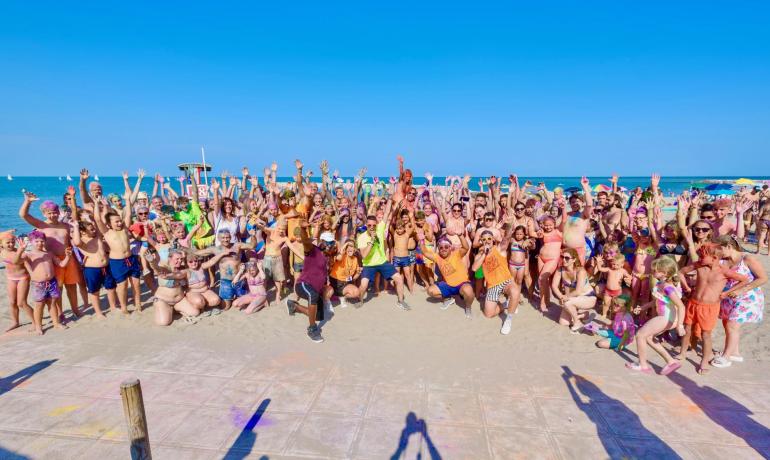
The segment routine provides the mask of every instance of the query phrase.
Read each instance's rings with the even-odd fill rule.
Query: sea
[[[79,178],[75,172],[68,181],[67,176],[57,177],[42,177],[20,176],[9,178],[0,178],[0,231],[16,229],[18,234],[31,231],[31,227],[18,216],[18,211],[23,199],[22,191],[34,192],[41,200],[52,200],[61,204],[68,186],[78,187]],[[689,189],[699,182],[710,181],[732,181],[738,179],[738,176],[732,177],[678,176],[680,177],[661,177],[660,187],[665,195],[677,194]],[[522,186],[528,180],[535,184],[542,182],[551,190],[558,186],[566,189],[580,186],[580,177],[518,177]],[[98,179],[102,185],[105,194],[114,193],[122,194],[124,189],[122,177],[102,177]],[[619,186],[629,189],[649,186],[650,177],[620,177]],[[151,195],[153,187],[153,178],[148,176],[144,179],[141,189]],[[609,185],[609,176],[589,178],[592,187],[601,184]],[[479,190],[479,181],[487,178],[473,177],[470,182],[470,188],[475,191]],[[752,180],[765,182],[770,181],[770,176],[743,176]],[[441,185],[445,184],[445,177],[436,176],[433,180],[434,184]],[[170,178],[173,188],[178,191],[180,184],[176,178]],[[415,177],[414,183],[421,186],[427,180],[422,177]],[[37,205],[41,202],[35,202],[32,209],[33,215],[39,216]],[[136,178],[132,176],[129,180],[132,187],[135,183]],[[290,181],[289,177],[279,177],[278,181]],[[378,177],[379,181],[388,181],[388,176]],[[341,181],[352,181],[353,177],[343,177]],[[507,178],[502,178],[503,188],[508,184]],[[320,178],[314,176],[311,181],[320,182]],[[371,184],[374,178],[368,177],[366,182]]]

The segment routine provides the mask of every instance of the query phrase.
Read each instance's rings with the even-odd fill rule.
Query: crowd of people
[[[146,173],[140,170],[134,186],[124,172],[124,193],[105,195],[100,183],[81,170],[79,188],[69,187],[61,203],[42,201],[37,218],[30,211],[38,197],[27,190],[18,215],[36,229],[21,239],[10,230],[0,234],[12,319],[9,330],[20,326],[20,311],[29,316],[35,333],[43,335],[43,313],[47,305],[53,327],[64,328],[90,308],[96,317],[104,318],[103,296],[111,312],[142,312],[142,289],[150,290],[155,322],[164,327],[176,319],[192,323],[234,308],[251,315],[274,303],[282,303],[290,315],[307,315],[307,337],[316,342],[324,341],[319,326],[343,306],[361,307],[367,299],[392,290],[398,311],[412,309],[406,299],[421,295],[437,299],[441,309],[460,308],[469,319],[478,308],[486,318],[499,318],[501,334],[510,334],[517,309],[527,300],[545,315],[558,309],[558,323],[575,333],[599,334],[598,347],[620,349],[635,344],[640,361],[627,365],[630,371],[652,373],[647,357],[649,347],[665,359],[664,376],[680,367],[687,353],[701,342],[700,373],[742,361],[739,346],[740,325],[762,321],[764,302],[762,287],[768,278],[759,260],[742,249],[750,234],[756,238],[757,252],[766,247],[770,225],[770,190],[747,187],[730,198],[713,199],[702,192],[687,191],[668,204],[659,187],[660,176],[652,175],[649,187],[627,191],[618,187],[618,176],[612,176],[608,190],[595,193],[585,176],[573,193],[509,176],[507,183],[494,175],[479,183],[479,191],[470,191],[470,177],[451,176],[437,184],[428,173],[424,185],[414,185],[412,173],[398,156],[398,175],[387,180],[367,179],[363,168],[353,181],[344,181],[322,161],[319,182],[297,159],[293,180],[279,184],[276,163],[265,169],[261,180],[244,167],[240,178],[224,173],[201,191],[196,180],[188,178],[189,192],[178,191],[156,174],[151,196],[140,190]],[[727,337],[721,354],[712,355],[711,333],[721,319]],[[663,207],[675,205],[675,217],[666,221]],[[68,297],[71,315],[63,315],[62,293]]]

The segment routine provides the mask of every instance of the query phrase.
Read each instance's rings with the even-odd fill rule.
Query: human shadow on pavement
[[[655,452],[655,458],[674,459],[682,459],[677,453],[661,439],[643,425],[638,415],[621,401],[610,397],[595,384],[584,377],[574,374],[568,366],[561,366],[563,370],[562,376],[576,405],[596,425],[598,436],[609,458],[616,458],[624,454],[617,449],[623,447],[617,445],[612,434],[601,429],[605,423],[609,426],[613,427],[613,421],[619,421],[625,429],[633,430],[633,437],[643,439],[645,446],[649,446],[649,450]],[[596,407],[595,402],[599,402],[611,408],[611,418],[606,420],[602,417],[601,407]],[[583,402],[581,394],[589,398],[589,402]]]
[[[254,430],[259,422],[271,401],[268,397],[262,401],[254,413],[243,428],[240,434],[233,443],[226,454],[224,455],[223,460],[240,460],[246,458],[251,452],[256,442],[258,434]],[[269,458],[263,455],[259,460],[266,460]]]
[[[766,458],[770,450],[770,429],[750,417],[753,413],[747,408],[735,400],[713,388],[699,385],[695,382],[680,373],[672,373],[667,377],[679,386],[684,394],[692,400],[702,411],[706,416],[729,432],[742,439],[761,456]]]
[[[391,460],[399,460],[405,453],[409,442],[409,438],[414,434],[418,434],[420,446],[417,458],[421,458],[422,442],[425,441],[431,460],[441,460],[441,456],[434,444],[428,433],[427,424],[424,419],[418,419],[414,412],[409,412],[406,418],[404,430],[402,430],[397,449],[391,457]]]
[[[41,361],[33,365],[27,367],[11,375],[0,378],[0,396],[10,391],[14,388],[22,384],[35,374],[47,368],[58,360],[54,359],[50,360]]]

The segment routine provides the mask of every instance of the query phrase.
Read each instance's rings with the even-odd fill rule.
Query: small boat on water
[[[61,182],[63,179],[60,175],[58,178]]]
[[[66,177],[67,181],[72,181],[72,179],[70,175],[67,175]]]
[[[95,181],[99,181],[100,180],[98,175],[95,175],[94,178]]]
[[[11,175],[9,175],[11,174],[7,175],[7,180],[12,181],[13,179]]]

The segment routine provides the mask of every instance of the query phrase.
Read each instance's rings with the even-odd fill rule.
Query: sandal
[[[189,324],[197,324],[199,320],[198,319],[197,317],[191,316],[184,316],[183,319],[183,321]]]
[[[719,368],[726,368],[732,366],[732,361],[728,358],[723,357],[725,356],[718,356],[711,361],[711,365],[714,367]]]
[[[648,367],[643,369],[639,363],[627,363],[626,362],[625,367],[629,370],[646,374],[652,374],[653,372],[652,368]]]
[[[679,361],[675,361],[669,364],[668,364],[661,370],[660,375],[665,376],[666,376],[677,370],[681,367],[681,363]]]

